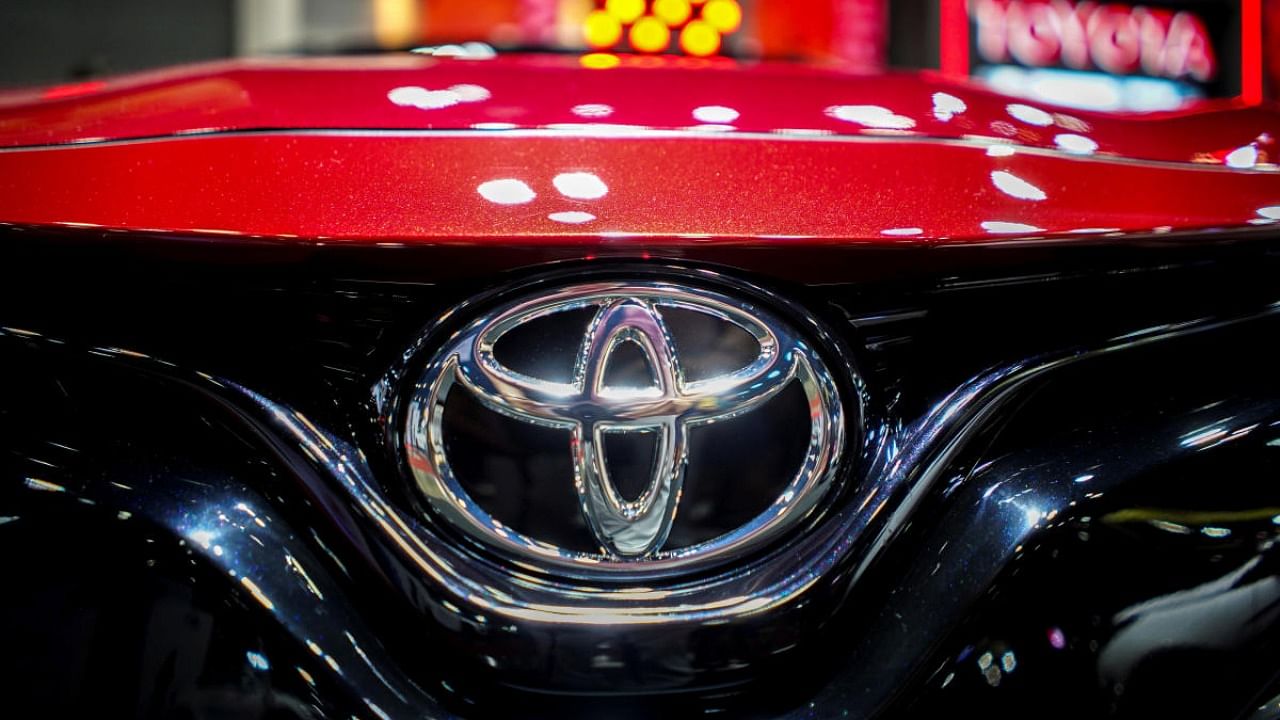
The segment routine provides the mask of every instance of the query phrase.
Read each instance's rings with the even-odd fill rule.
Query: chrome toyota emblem
[[[425,369],[410,398],[404,440],[412,472],[431,509],[470,536],[519,560],[583,571],[670,569],[704,563],[764,543],[809,515],[832,484],[844,437],[842,410],[833,379],[817,353],[785,322],[748,302],[709,290],[657,282],[579,284],[516,300],[480,317],[450,338]],[[573,485],[580,512],[599,552],[566,549],[500,522],[470,496],[452,468],[446,430],[446,405],[455,392],[467,393],[484,408],[531,427],[560,429],[573,472],[562,480]],[[665,548],[680,510],[690,458],[690,435],[697,428],[768,410],[769,401],[794,383],[803,391],[809,423],[807,448],[801,461],[762,512],[736,529],[687,547]],[[500,359],[499,343],[516,328],[537,329],[537,324],[574,310],[588,317],[566,378],[550,379],[515,370]],[[756,346],[753,360],[707,377],[686,378],[687,359],[673,339],[664,312],[694,312],[745,331]],[[604,449],[608,437],[652,433],[655,457],[649,476],[637,496],[628,499],[614,481]],[[652,371],[651,382],[615,386],[606,381],[622,347],[632,343]],[[743,447],[734,452],[750,453],[761,448]]]

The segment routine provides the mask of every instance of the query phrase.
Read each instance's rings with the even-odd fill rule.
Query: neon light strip
[[[965,0],[940,0],[939,26],[940,30],[939,47],[940,69],[943,74],[955,77],[967,77],[970,69],[969,44],[969,27]]]
[[[1255,105],[1261,103],[1263,99],[1263,31],[1262,0],[1241,0],[1241,86],[1240,99],[1244,104]]]

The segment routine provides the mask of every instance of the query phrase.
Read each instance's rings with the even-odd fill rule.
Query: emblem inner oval
[[[725,559],[769,541],[811,514],[833,483],[844,441],[844,414],[832,376],[817,353],[786,322],[744,300],[701,288],[656,282],[578,284],[506,303],[472,322],[449,339],[424,370],[410,397],[404,440],[413,477],[432,509],[451,524],[507,556],[537,565],[591,572],[673,570]],[[445,425],[447,400],[455,393],[466,393],[486,409],[530,426],[565,431],[564,448],[573,470],[562,481],[572,485],[580,512],[599,552],[569,549],[501,523],[469,495],[449,461]],[[680,509],[690,457],[690,430],[768,410],[770,400],[792,385],[802,389],[809,427],[803,457],[775,497],[749,521],[712,538],[685,547],[665,548]],[[590,318],[576,343],[569,378],[538,377],[505,365],[496,349],[508,334],[572,311]],[[694,379],[685,376],[689,360],[674,340],[665,314],[690,311],[748,334],[755,347],[754,357],[741,366]],[[648,475],[631,498],[616,484],[605,448],[610,437],[639,434],[650,436],[653,458]],[[611,369],[625,347],[649,369],[648,381],[610,382]]]

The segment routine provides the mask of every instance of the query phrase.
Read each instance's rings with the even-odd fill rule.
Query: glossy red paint
[[[23,224],[72,223],[98,227],[370,241],[491,242],[507,238],[577,239],[594,244],[637,245],[659,242],[907,242],[924,239],[957,241],[1053,233],[1237,226],[1262,219],[1259,208],[1280,205],[1280,174],[1090,160],[1037,151],[990,157],[984,147],[905,139],[794,140],[742,138],[575,138],[498,135],[476,137],[253,135],[13,152],[0,155],[0,218]]]
[[[0,120],[6,150],[0,151],[0,221],[151,233],[420,244],[568,244],[613,250],[721,244],[773,246],[797,245],[971,243],[1047,237],[1088,237],[1223,228],[1263,230],[1280,215],[1280,174],[1272,164],[1280,116],[1272,109],[1222,110],[1149,118],[1051,112],[965,85],[922,76],[852,76],[824,69],[772,65],[695,70],[661,58],[656,66],[593,71],[561,56],[476,62],[397,57],[379,60],[297,61],[258,68],[218,66],[114,81],[101,91],[49,103],[10,98]],[[212,133],[150,140],[23,148],[18,146],[197,132]],[[467,130],[475,123],[511,122],[517,129]],[[399,93],[397,106],[387,94],[402,87],[425,88]],[[717,124],[715,131],[679,129],[696,124]]]
[[[1248,144],[1264,133],[1280,136],[1280,116],[1273,109],[1239,109],[1228,103],[1206,104],[1192,111],[1141,115],[1114,115],[1037,106],[1048,118],[1031,124],[1010,113],[1010,104],[1037,105],[998,95],[966,81],[929,74],[859,75],[832,68],[775,63],[739,64],[732,61],[658,56],[622,56],[617,67],[590,70],[571,56],[506,56],[486,61],[442,59],[407,54],[376,57],[227,62],[117,78],[91,92],[48,101],[39,90],[0,97],[0,147],[69,143],[238,130],[279,129],[467,129],[481,127],[537,128],[590,125],[587,129],[634,128],[678,129],[710,124],[728,125],[740,132],[803,130],[853,136],[888,132],[940,138],[989,137],[1052,150],[1060,133],[1083,133],[1097,143],[1100,154],[1191,163],[1222,146]],[[708,106],[733,110],[732,120],[706,121],[694,111]],[[854,119],[831,108],[882,108],[883,115]],[[952,108],[956,103],[938,92],[963,103],[963,112],[937,112],[939,101]],[[398,88],[420,88],[429,95],[392,92]]]

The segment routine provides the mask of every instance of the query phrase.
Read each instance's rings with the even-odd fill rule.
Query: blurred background
[[[0,88],[59,83],[186,62],[246,56],[337,54],[414,50],[439,54],[484,53],[524,50],[684,55],[699,58],[786,59],[839,65],[857,71],[930,68],[954,76],[970,76],[1010,93],[1077,107],[1106,110],[1166,110],[1198,98],[1233,98],[1247,105],[1280,96],[1280,0],[1192,0],[1128,3],[1067,0],[110,0],[5,0],[0,5]]]

